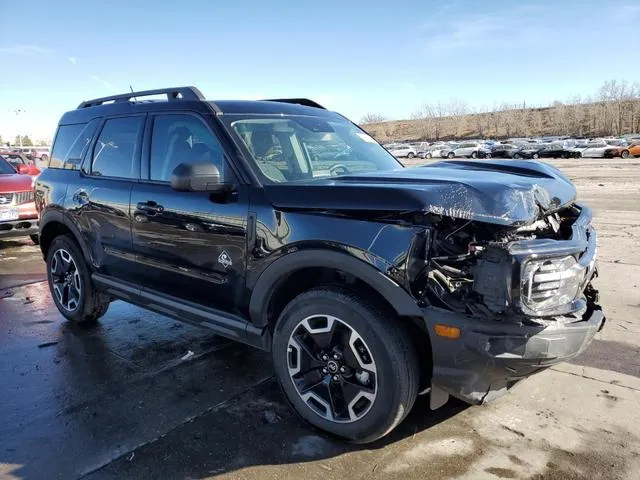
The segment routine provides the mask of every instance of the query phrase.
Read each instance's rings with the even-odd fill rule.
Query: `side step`
[[[226,338],[268,351],[271,347],[271,335],[267,328],[260,328],[238,316],[174,297],[155,291],[141,288],[128,282],[111,278],[97,273],[92,273],[92,280],[98,289],[119,299],[171,317],[175,319],[192,325],[209,329]]]

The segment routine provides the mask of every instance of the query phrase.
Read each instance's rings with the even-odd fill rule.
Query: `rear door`
[[[83,162],[80,175],[71,180],[67,189],[68,210],[75,220],[91,251],[93,261],[99,273],[128,280],[135,257],[132,246],[131,231],[130,200],[132,185],[140,179],[140,162],[141,146],[146,114],[106,118],[101,122],[96,135]]]
[[[243,294],[246,262],[246,239],[249,198],[249,187],[238,184],[229,165],[229,158],[207,118],[194,113],[180,112],[150,115],[150,124],[145,138],[144,181],[133,186],[131,201],[133,212],[132,233],[137,262],[136,277],[141,285],[150,290],[230,312],[238,302],[239,296]],[[170,185],[172,170],[181,163],[196,163],[209,162],[216,164],[226,182],[237,185],[232,193],[219,195],[202,192],[181,192],[173,190]]]

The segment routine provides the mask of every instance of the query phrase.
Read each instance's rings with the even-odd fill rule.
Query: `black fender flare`
[[[69,229],[81,249],[85,259],[88,259],[90,268],[94,268],[95,264],[93,256],[83,236],[78,228],[73,221],[64,211],[56,209],[46,209],[41,214],[39,224],[39,231],[42,232],[48,224],[55,222],[63,225]],[[43,247],[41,244],[41,250]]]
[[[377,291],[395,310],[399,316],[421,316],[421,310],[411,295],[393,280],[369,264],[348,254],[330,250],[315,249],[313,250],[300,250],[287,254],[275,261],[264,270],[257,280],[252,290],[249,306],[249,313],[251,320],[256,326],[263,327],[269,324],[268,313],[268,307],[272,297],[276,290],[291,273],[304,268],[315,267],[331,268],[347,272],[364,282]]]

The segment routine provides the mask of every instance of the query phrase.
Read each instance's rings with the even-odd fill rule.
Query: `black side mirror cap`
[[[219,169],[214,165],[210,163],[199,163],[195,164],[181,163],[172,171],[171,188],[177,191],[208,192],[214,193],[225,191],[230,187],[223,183]]]

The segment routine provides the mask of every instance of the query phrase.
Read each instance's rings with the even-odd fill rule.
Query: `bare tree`
[[[451,127],[450,130],[454,137],[458,138],[462,135],[464,126],[466,125],[466,115],[468,114],[469,110],[467,103],[460,99],[454,98],[449,101],[445,108],[448,115],[449,123]]]
[[[417,122],[418,130],[422,140],[429,140],[435,137],[435,121],[433,115],[433,110],[426,102],[421,108],[412,114],[411,118]]]
[[[367,113],[361,118],[360,123],[361,124],[369,124],[385,122],[387,119],[386,117],[380,114],[374,113]]]

